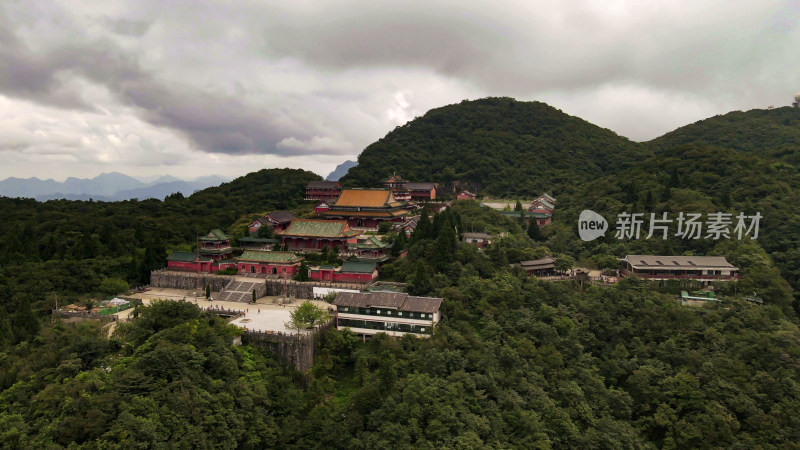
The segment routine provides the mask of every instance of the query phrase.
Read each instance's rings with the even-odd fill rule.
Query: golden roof
[[[385,206],[389,203],[394,203],[395,201],[389,190],[381,189],[344,189],[335,203],[335,206],[358,207],[368,207],[372,208]]]

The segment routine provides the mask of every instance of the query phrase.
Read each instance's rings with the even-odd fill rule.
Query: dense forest
[[[365,149],[358,158],[358,165],[340,180],[346,185],[367,187],[377,185],[395,171],[410,181],[460,182],[485,193],[502,196],[527,195],[558,185],[582,182],[623,168],[650,155],[650,150],[613,133],[539,102],[520,102],[510,98],[486,98],[430,110],[423,116],[399,127]]]
[[[191,248],[194,235],[215,227],[240,236],[245,222],[269,209],[304,209],[302,187],[319,176],[300,170],[264,170],[185,198],[112,203],[0,199],[6,218],[0,225],[0,356],[0,445],[4,448],[209,448],[564,448],[797,448],[800,435],[800,332],[797,311],[800,269],[797,150],[789,127],[783,137],[739,135],[738,142],[755,141],[752,147],[714,140],[716,125],[701,122],[677,131],[685,137],[671,144],[635,143],[540,104],[490,98],[434,110],[367,148],[345,183],[369,183],[393,170],[412,180],[472,181],[493,195],[532,196],[547,191],[559,199],[554,223],[540,231],[471,201],[456,201],[443,215],[426,213],[409,239],[391,234],[394,253],[408,249],[408,256],[383,266],[382,279],[406,282],[411,294],[443,296],[443,318],[432,339],[378,337],[365,343],[348,331],[328,331],[310,373],[300,374],[258,347],[230,345],[239,330],[187,303],[165,301],[137,309],[135,320],[119,325],[110,337],[99,325],[52,323],[46,315],[56,296],[76,299],[144,282],[149,269],[162,266],[167,249]],[[742,280],[718,288],[725,301],[698,308],[680,306],[674,292],[633,278],[608,287],[544,281],[527,276],[512,264],[552,254],[564,266],[612,267],[619,255],[636,253],[721,254],[742,269]],[[586,243],[576,237],[577,214],[588,207],[612,220],[619,212],[760,212],[764,215],[758,240],[619,240],[610,236]],[[732,113],[746,130],[748,118],[781,125],[799,111]],[[499,237],[484,251],[459,241],[462,230],[486,230]],[[753,291],[766,300],[762,306],[742,298]]]

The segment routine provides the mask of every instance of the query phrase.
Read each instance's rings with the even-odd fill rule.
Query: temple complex
[[[321,217],[328,219],[346,220],[351,227],[361,228],[376,229],[381,222],[402,223],[411,210],[407,203],[398,201],[389,189],[344,189],[336,201],[326,210],[319,213]]]
[[[363,232],[351,229],[347,221],[341,220],[295,219],[286,230],[276,232],[276,237],[281,238],[281,244],[291,250],[319,250],[326,247],[330,249],[344,249],[348,243],[356,243],[358,237]]]

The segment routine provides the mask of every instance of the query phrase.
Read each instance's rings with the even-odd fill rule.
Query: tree
[[[414,274],[410,277],[408,290],[411,295],[422,295],[428,293],[430,286],[430,275],[428,270],[422,260],[418,260]]]
[[[40,326],[39,322],[31,308],[31,304],[32,300],[31,296],[26,295],[19,298],[17,302],[17,307],[12,320],[13,324],[12,326],[16,342],[21,342],[33,338],[39,332]]]
[[[566,272],[572,269],[574,265],[575,261],[571,256],[567,255],[561,255],[556,258],[554,265],[556,271],[562,272]]]
[[[457,247],[457,240],[455,231],[448,219],[444,218],[441,221],[441,226],[434,248],[434,253],[432,258],[434,266],[437,271],[442,271],[448,264],[454,260],[455,254]]]
[[[299,267],[297,272],[294,277],[294,280],[304,282],[310,280],[309,273],[309,269],[307,264],[304,260]]]
[[[107,295],[115,295],[122,292],[126,292],[129,288],[128,282],[118,278],[104,278],[100,285],[100,293]]]
[[[325,323],[330,320],[330,316],[327,311],[306,300],[302,303],[290,313],[290,320],[286,325],[290,328],[298,330],[312,328],[318,325]]]
[[[523,208],[521,203],[520,200],[517,200],[514,209],[514,211],[523,211]]]
[[[252,292],[252,297],[251,301],[252,303],[256,303],[256,300],[257,298],[255,289],[253,289]]]
[[[257,237],[262,238],[270,239],[274,238],[274,232],[273,227],[265,225],[263,225],[258,229],[257,233]]]
[[[545,239],[538,224],[536,222],[532,217],[531,223],[527,231],[529,237],[536,242],[540,242],[545,240]]]
[[[398,233],[392,244],[391,251],[391,255],[394,257],[398,257],[401,253],[405,247],[407,240],[405,230],[401,229]]]
[[[206,285],[205,290],[205,298],[208,299],[209,299],[211,294],[211,290],[210,285]]]
[[[391,229],[393,225],[389,222],[381,222],[378,227],[378,233],[380,234],[384,234],[388,233]]]

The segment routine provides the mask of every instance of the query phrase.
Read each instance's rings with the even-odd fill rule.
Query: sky
[[[140,177],[166,175],[189,178],[212,174],[233,177],[267,167],[300,167],[325,176],[340,162],[355,158],[367,145],[430,109],[468,99],[499,96],[541,101],[636,141],[650,140],[680,126],[729,111],[789,105],[800,86],[800,1],[640,0],[406,1],[292,0],[230,1],[2,0],[0,8],[0,177],[91,177],[113,170]]]

